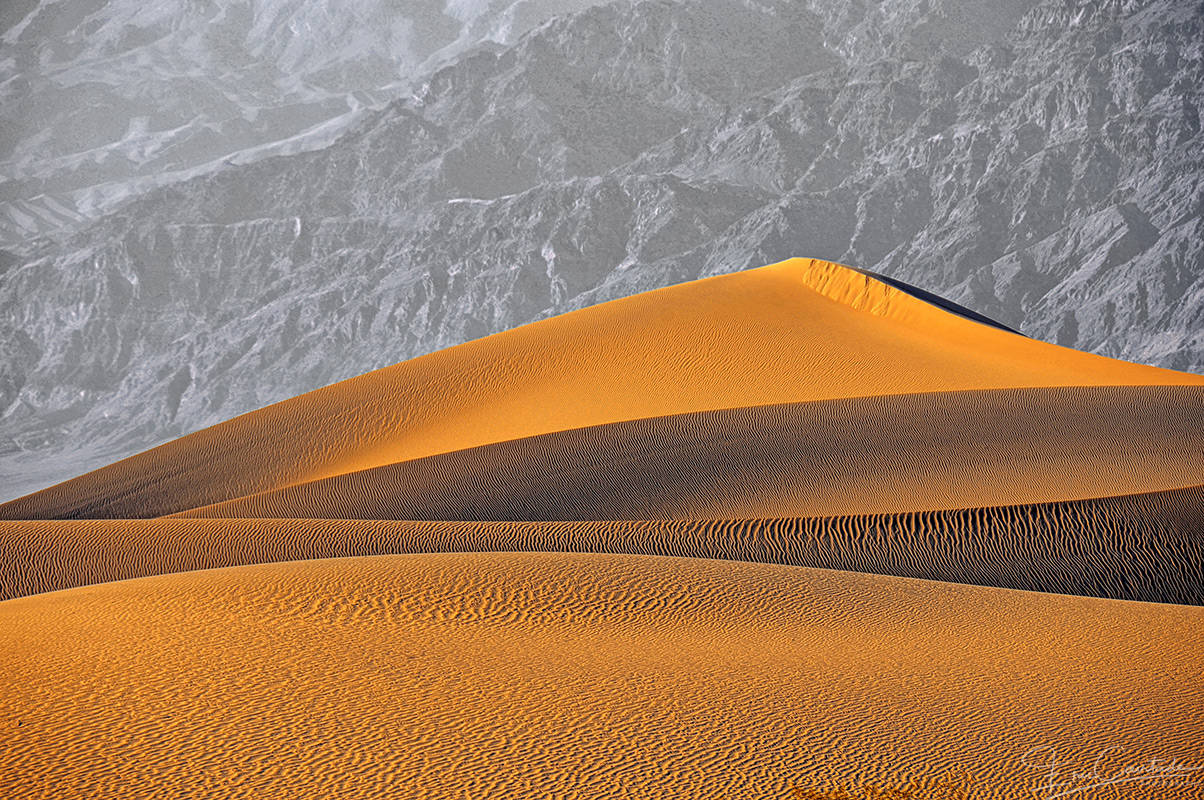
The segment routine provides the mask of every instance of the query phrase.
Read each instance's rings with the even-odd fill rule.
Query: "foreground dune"
[[[1125,774],[1124,798],[1189,798],[1200,790],[1120,771],[1174,758],[1196,767],[1204,728],[1204,609],[1027,593],[829,571],[704,560],[553,554],[445,554],[289,563],[180,574],[79,589],[0,603],[0,767],[7,797],[586,797],[789,798],[795,790],[831,790],[836,782],[888,790],[963,781],[975,798],[1031,798],[1050,778],[1040,765],[1059,758],[1059,781],[1103,758],[1107,773]]]
[[[838,265],[800,259],[589,308],[411,361],[273,405],[0,507],[0,797],[794,797],[808,800],[1204,796],[1204,399],[1204,378],[1105,359],[1033,341],[922,292]]]

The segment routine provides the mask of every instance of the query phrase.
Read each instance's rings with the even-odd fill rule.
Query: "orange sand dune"
[[[1103,385],[1204,385],[1204,377],[1115,361],[1039,342],[952,314],[852,269],[814,260],[795,259],[765,268],[698,281],[584,309],[399,364],[253,412],[0,507],[0,519],[157,516],[372,467],[522,437],[625,420],[717,409],[849,397],[971,389]]]
[[[1204,483],[1204,387],[1157,386],[993,390],[846,399],[704,412],[616,423],[495,444],[332,477],[187,512],[182,516],[440,520],[629,520],[823,516],[904,512],[1039,503],[1148,492]]]
[[[1109,598],[1204,605],[1204,485],[1178,490],[1077,501],[943,511],[790,519],[543,522],[473,522],[307,519],[199,519],[28,521],[0,522],[0,599],[126,579],[211,568],[296,560],[384,554],[503,551],[616,553],[722,559],[815,567]]]
[[[935,798],[942,779],[963,783],[974,800],[1031,799],[1052,779],[1043,765],[1057,759],[1053,781],[1092,782],[1072,775],[1095,766],[1124,781],[1119,795],[1089,790],[1073,797],[1199,798],[1201,773],[1149,778],[1150,759],[1197,769],[1204,761],[1204,608],[1110,601],[767,565],[606,555],[466,554],[389,557],[290,563],[181,574],[83,588],[0,603],[0,793],[6,797],[487,798],[791,798],[794,790],[932,787]]]
[[[1120,362],[1033,342],[847,267],[797,259],[763,269],[687,284],[565,315],[397,365],[245,415],[0,507],[0,665],[0,797],[764,798],[1201,798],[1204,782],[1204,378]]]

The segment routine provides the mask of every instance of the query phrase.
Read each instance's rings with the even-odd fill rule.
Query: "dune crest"
[[[1204,484],[1204,387],[1065,387],[1044,389],[966,391],[822,401],[674,415],[552,433],[358,471],[188,511],[177,515],[211,517],[535,521],[805,517],[929,511],[1078,500],[1155,491]]]

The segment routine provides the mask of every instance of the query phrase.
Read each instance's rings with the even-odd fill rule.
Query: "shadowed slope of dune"
[[[1069,769],[1089,770],[1102,753],[1109,772],[1158,760],[1197,765],[1204,726],[1204,609],[1029,593],[798,568],[698,560],[552,554],[447,554],[290,563],[182,574],[91,587],[0,603],[0,780],[9,799],[44,797],[687,797],[790,797],[794,788],[821,788],[837,781],[888,788],[937,780],[951,769],[965,768],[974,800],[1029,799],[1048,778],[1049,748]],[[1126,778],[1124,797],[1171,800],[1199,795]]]
[[[857,269],[857,271],[889,286],[902,291],[925,302],[945,310],[983,324],[989,325],[1011,333],[1022,335],[1020,332],[992,319],[952,301],[892,277],[868,270]]]
[[[118,580],[208,568],[323,558],[390,554],[489,551],[555,551],[657,555],[785,564],[1120,599],[1204,605],[1204,486],[1169,491],[1057,503],[908,513],[785,519],[546,522],[479,522],[301,519],[196,519],[40,521],[0,522],[0,599]]]
[[[343,475],[186,512],[182,516],[432,520],[627,520],[826,516],[917,511],[1037,503],[1138,493],[1204,484],[1204,387],[1066,387],[1051,389],[992,390],[848,399],[695,413],[617,423],[511,441]]]
[[[694,282],[588,308],[419,358],[280,403],[191,435],[0,507],[0,517],[11,519],[157,516],[386,464],[538,434],[640,418],[746,406],[864,396],[973,389],[1091,385],[1204,385],[1204,378],[1107,359],[1032,340],[948,312],[860,272],[824,262],[796,259],[761,269]]]

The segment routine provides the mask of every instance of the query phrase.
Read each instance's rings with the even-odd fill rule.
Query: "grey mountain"
[[[483,41],[509,42],[556,12],[590,5],[594,0],[357,0],[349,4],[324,0],[6,0],[0,7],[0,101],[5,111],[0,133],[0,247],[78,227],[141,190],[269,155],[313,149],[328,143],[367,111],[409,91],[434,66]]]
[[[1194,371],[1204,370],[1204,149],[1199,108],[1204,85],[1204,3],[1179,0],[827,0],[811,2],[658,1],[609,3],[551,19],[508,44],[469,47],[384,107],[367,111],[326,147],[230,165],[141,193],[81,229],[18,244],[0,257],[0,495],[15,496],[149,445],[335,380],[545,316],[666,284],[803,255],[843,261],[921,287],[1039,338],[1112,356]]]

